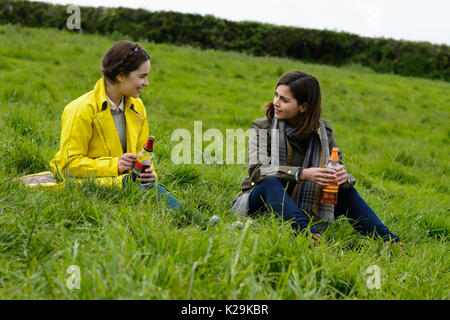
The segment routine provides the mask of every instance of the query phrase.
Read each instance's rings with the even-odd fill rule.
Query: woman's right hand
[[[134,162],[137,160],[137,155],[130,153],[125,153],[119,158],[118,167],[118,173],[120,174],[124,172],[132,169],[133,167]]]
[[[322,186],[327,186],[329,185],[337,179],[336,171],[332,169],[324,168],[313,167],[309,168],[304,168],[300,176],[300,180],[308,180]]]

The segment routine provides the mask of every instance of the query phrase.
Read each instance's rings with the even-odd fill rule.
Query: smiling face
[[[281,84],[276,89],[275,94],[273,102],[274,108],[274,117],[281,120],[288,120],[294,123],[297,120],[301,113],[305,111],[306,107],[304,106],[300,106],[291,91],[289,86]]]
[[[137,70],[132,71],[126,76],[121,74],[117,76],[118,82],[120,87],[118,88],[122,95],[129,96],[137,98],[142,91],[144,87],[148,86],[148,81],[147,77],[150,71],[150,60],[146,60],[141,64]]]

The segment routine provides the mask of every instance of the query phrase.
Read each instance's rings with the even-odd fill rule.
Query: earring
[[[306,107],[305,103],[301,105],[299,105],[300,112],[302,113],[306,112]]]

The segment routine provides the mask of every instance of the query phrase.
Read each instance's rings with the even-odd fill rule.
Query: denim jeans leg
[[[381,221],[376,214],[364,200],[360,196],[355,188],[351,188],[347,189],[339,189],[338,202],[335,208],[335,215],[336,217],[342,214],[355,222],[353,226],[356,230],[365,235],[373,235],[376,237],[380,237],[385,241],[391,240],[396,242],[401,240],[399,237],[391,232]]]
[[[186,206],[185,202],[177,198],[170,193],[163,185],[157,184],[153,184],[149,185],[140,185],[140,189],[144,190],[148,189],[152,189],[155,188],[156,192],[164,198],[168,207],[169,207],[171,213],[172,212],[181,209]],[[201,222],[205,222],[206,217],[200,212],[201,211],[196,210],[196,217],[200,217],[202,219]]]
[[[266,204],[271,207],[276,214],[284,219],[285,221],[292,220],[291,226],[296,231],[299,227],[301,232],[308,228],[311,219],[302,211],[298,207],[285,191],[285,187],[279,179],[274,177],[271,177],[266,179],[251,192],[249,199],[249,214],[253,214],[257,211],[265,206]],[[314,227],[310,227],[310,233],[319,233],[319,231]]]

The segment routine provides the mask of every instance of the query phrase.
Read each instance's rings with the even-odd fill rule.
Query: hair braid
[[[139,44],[123,40],[122,40],[115,43],[107,52],[103,58],[102,63],[102,72],[105,77],[112,82],[116,82],[116,77],[122,72],[126,75],[139,68],[140,64],[147,60],[150,60],[150,57],[146,51],[139,46]]]

